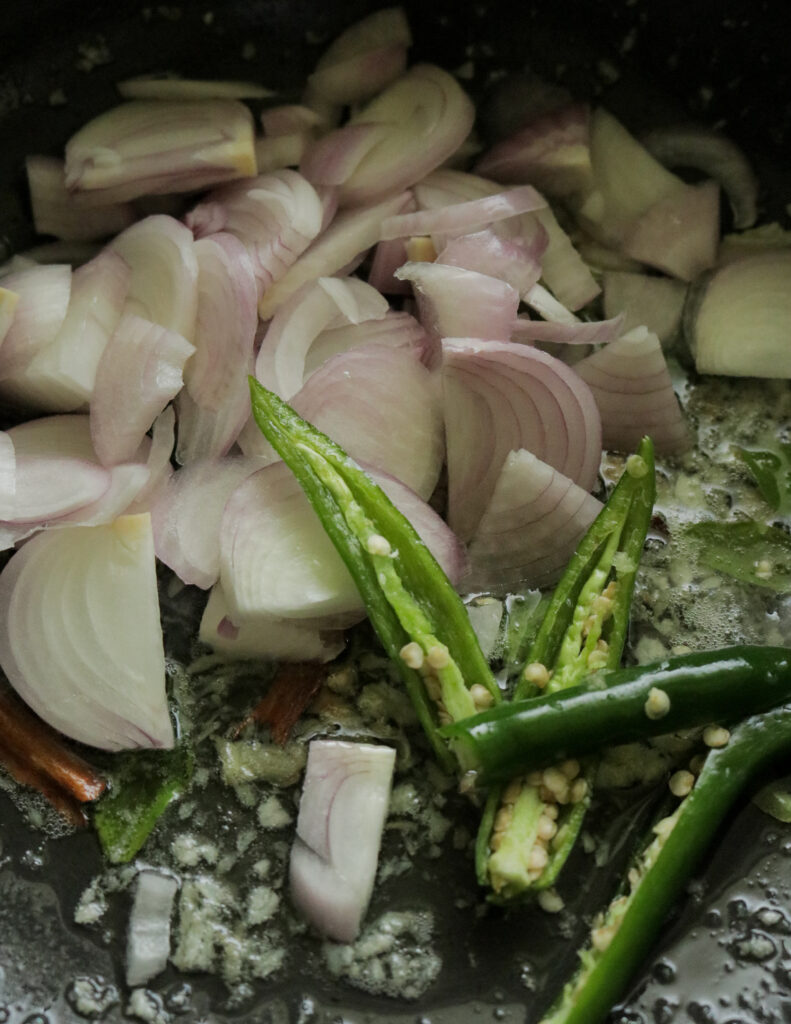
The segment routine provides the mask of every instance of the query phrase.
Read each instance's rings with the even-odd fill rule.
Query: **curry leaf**
[[[753,521],[723,522],[708,521],[695,524],[687,528],[686,535],[696,540],[698,558],[704,566],[723,573],[740,581],[753,584],[783,593],[791,591],[791,536],[782,529]]]

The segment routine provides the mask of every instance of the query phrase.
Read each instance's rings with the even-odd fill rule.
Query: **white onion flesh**
[[[263,321],[271,319],[278,308],[302,286],[321,277],[335,275],[351,262],[359,257],[379,241],[381,223],[383,219],[401,211],[412,201],[411,195],[405,192],[388,198],[371,206],[348,211],[337,216],[329,226],[292,265],[285,275],[264,292],[259,305],[259,315]]]
[[[323,629],[311,623],[262,615],[242,621],[238,626],[231,621],[229,608],[220,584],[216,583],[212,589],[200,623],[199,640],[229,660],[261,658],[303,662],[308,661],[328,662],[338,656],[345,647],[343,633],[337,630]]]
[[[686,450],[691,442],[689,430],[673,390],[671,378],[659,340],[644,327],[639,327],[576,364],[575,371],[590,386],[601,415],[604,447],[624,452],[634,451],[643,436],[649,433],[659,454],[670,454]]]
[[[375,247],[368,275],[368,283],[382,293],[388,295],[409,295],[411,291],[409,284],[398,280],[395,276],[395,271],[405,263],[408,259],[405,240],[400,239],[385,241],[380,241]]]
[[[548,207],[535,213],[534,218],[546,233],[547,243],[542,258],[542,279],[545,285],[563,305],[574,311],[582,308],[598,296],[601,290],[599,285],[585,262],[567,234],[560,225],[551,209]]]
[[[619,314],[610,320],[581,322],[570,324],[547,321],[540,321],[521,318],[515,321],[512,326],[513,340],[532,342],[536,341],[576,345],[598,345],[610,342],[622,334],[623,317]]]
[[[126,982],[130,987],[141,986],[158,975],[165,969],[170,951],[170,921],[174,900],[180,884],[176,878],[163,872],[144,868],[138,875],[135,894],[129,921],[126,956]]]
[[[511,590],[518,586],[546,587],[555,583],[573,554],[580,539],[601,510],[601,502],[525,449],[509,452],[498,478],[491,497],[469,546],[470,576],[465,582],[470,589]]]
[[[417,301],[420,321],[429,332],[439,337],[469,336],[506,341],[510,339],[512,325],[515,320],[520,300],[518,291],[500,279],[484,274],[438,263],[409,262],[395,272],[398,279],[411,281]]]
[[[312,925],[329,938],[348,943],[356,938],[373,889],[382,834],[386,818],[396,754],[393,748],[333,740],[316,740],[310,744],[297,825],[297,837],[292,848],[289,873],[292,897],[296,906]]]
[[[474,120],[474,107],[453,77],[435,66],[422,64],[413,67],[353,117],[346,125],[312,144],[300,166],[307,178],[317,184],[340,185],[341,204],[347,206],[369,204],[412,185],[441,164],[455,151],[468,135]],[[338,168],[342,161],[346,169],[340,182]]]
[[[105,238],[123,230],[135,221],[135,211],[130,203],[104,204],[92,207],[84,203],[79,203],[65,186],[64,162],[58,158],[43,156],[29,156],[25,162],[34,224],[37,234],[52,235],[59,239],[70,241],[88,241]]]
[[[443,340],[443,374],[448,476],[448,523],[461,540],[468,540],[474,535],[509,451],[525,448],[588,491],[596,480],[601,454],[601,426],[598,408],[589,388],[568,366],[540,351],[518,344],[467,339]]]
[[[65,145],[65,185],[75,195],[87,192],[92,203],[100,196],[112,204],[145,195],[193,191],[238,178],[256,174],[252,115],[244,105],[234,100],[213,100],[176,102],[133,100],[101,114],[80,129]]]
[[[570,311],[545,288],[540,283],[532,287],[524,297],[525,303],[545,320],[551,323],[563,324],[573,326],[581,322],[577,316]]]
[[[273,284],[281,279],[325,226],[325,207],[316,189],[298,172],[286,168],[215,190],[186,215],[185,222],[197,238],[223,231],[235,235],[248,247],[259,283],[259,293],[265,293]]]
[[[605,317],[612,318],[623,313],[623,334],[639,326],[643,326],[658,336],[663,346],[673,341],[678,332],[687,291],[686,285],[679,281],[653,275],[623,271],[606,271],[603,277],[604,307]]]
[[[305,367],[313,344],[322,332],[365,321],[383,319],[388,309],[387,301],[377,290],[364,282],[354,279],[343,280],[329,277],[322,277],[305,286],[279,308],[269,325],[257,356],[255,372],[260,382],[288,401],[303,386],[306,376]]]
[[[536,211],[546,207],[546,201],[530,184],[488,196],[443,207],[402,214],[388,218],[382,223],[381,238],[385,240],[416,235],[440,235],[448,238],[474,231],[500,221]]]
[[[151,75],[135,76],[117,83],[118,92],[126,99],[143,100],[217,100],[267,99],[277,94],[273,91],[255,83],[229,80],[199,80]]]
[[[136,316],[125,315],[106,346],[98,365],[95,386],[90,407],[91,434],[95,451],[103,465],[110,466],[133,459],[145,434],[168,403],[182,387],[184,362],[195,352],[193,346],[180,335]]]
[[[0,664],[14,689],[42,719],[64,734],[85,744],[111,750],[145,747],[173,747],[174,738],[165,691],[165,662],[160,622],[153,541],[148,515],[121,517],[108,526],[81,527],[44,533],[32,538],[10,561],[0,576]]]
[[[254,345],[258,323],[257,308],[258,288],[253,264],[245,245],[233,235],[222,233],[204,238],[193,244],[198,266],[198,303],[194,339],[195,351],[184,367],[184,388],[177,397],[179,432],[177,458],[182,465],[197,458],[210,458],[224,455],[231,447],[247,419],[250,405],[247,375],[252,370]]]
[[[68,265],[56,265],[46,266],[34,265],[3,277],[3,288],[18,296],[12,320],[0,347],[0,388],[6,380],[12,385],[14,376],[24,372],[36,354],[50,345],[55,339],[65,319],[70,297],[72,272]]]

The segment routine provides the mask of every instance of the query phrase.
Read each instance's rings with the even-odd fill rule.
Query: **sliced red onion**
[[[255,142],[256,161],[259,174],[267,173],[283,169],[298,167],[311,140],[311,136],[305,133],[292,133],[294,134],[259,138]]]
[[[311,94],[322,97],[326,102],[342,106],[367,101],[400,76],[406,70],[407,50],[413,41],[404,10],[397,6],[377,11],[346,29],[328,48],[319,60],[314,71],[308,78],[308,89]]]
[[[175,877],[158,870],[144,869],[138,873],[133,905],[129,921],[126,956],[126,983],[131,987],[143,985],[165,969],[170,951],[170,920],[179,883]]]
[[[259,290],[264,291],[281,278],[319,233],[324,225],[325,211],[322,199],[310,183],[296,171],[283,169],[215,191],[188,213],[185,222],[197,238],[223,231],[236,235],[249,249],[259,283]]]
[[[276,95],[273,91],[255,83],[241,81],[221,80],[196,80],[157,75],[144,75],[131,78],[117,83],[118,90],[123,98],[133,100],[221,100],[266,99]]]
[[[587,385],[568,366],[541,351],[518,344],[467,339],[443,340],[443,374],[448,476],[448,523],[461,540],[469,540],[474,534],[509,451],[525,448],[589,491],[596,480],[601,454],[601,424],[596,402]]]
[[[74,194],[89,192],[91,202],[101,197],[111,204],[144,195],[193,191],[256,173],[252,116],[244,105],[234,100],[210,100],[176,102],[133,100],[103,113],[81,128],[67,143],[65,151],[65,185]]]
[[[93,207],[78,203],[66,188],[64,177],[64,162],[56,158],[36,155],[27,157],[26,168],[34,224],[37,234],[51,235],[63,240],[86,241],[104,238],[117,233],[129,226],[135,219],[134,209],[129,203],[105,204]]]
[[[441,404],[436,379],[419,360],[419,354],[407,349],[370,345],[336,355],[315,372],[291,401],[293,408],[303,417],[338,443],[354,458],[395,477],[426,499],[432,494],[440,474],[444,452]]]
[[[101,498],[107,490],[110,480],[108,473],[93,461],[52,455],[29,455],[16,451],[15,488],[11,494],[0,495],[0,520],[8,524],[28,525],[32,527],[45,524],[91,504]]]
[[[476,165],[475,172],[503,183],[531,183],[543,193],[554,198],[563,198],[590,189],[592,176],[590,145],[590,112],[588,106],[573,104],[551,112],[532,121],[490,149]]]
[[[720,233],[719,214],[719,187],[714,181],[697,186],[684,185],[657,201],[624,231],[622,249],[629,256],[685,281],[692,281],[703,272],[716,264]]]
[[[173,473],[171,459],[175,442],[175,413],[172,406],[168,406],[157,418],[153,424],[151,440],[147,436],[137,454],[138,459],[146,458],[144,464],[148,472],[148,480],[140,490],[127,510],[131,514],[142,512],[150,512],[158,496]]]
[[[757,204],[758,182],[750,164],[743,152],[734,142],[718,133],[697,126],[687,128],[678,126],[661,129],[655,129],[642,137],[642,143],[654,157],[667,167],[683,167],[696,169],[719,182],[727,194],[732,207],[734,227],[740,230],[751,227],[757,219]]]
[[[601,415],[604,447],[625,452],[634,451],[643,436],[649,433],[659,454],[671,454],[685,450],[691,443],[689,430],[675,395],[659,339],[644,327],[638,327],[575,365],[575,372],[590,386]]]
[[[147,486],[150,478],[150,472],[147,466],[141,463],[131,462],[113,466],[108,472],[109,483],[103,494],[95,501],[46,524],[50,528],[60,528],[68,526],[97,526],[111,523],[120,516],[128,512]]]
[[[382,319],[388,311],[387,300],[375,289],[363,282],[355,279],[340,280],[332,277],[323,277],[305,286],[279,308],[269,325],[256,360],[256,376],[268,388],[288,400],[302,387],[306,377],[305,366],[312,345],[322,332],[347,325]]]
[[[37,352],[43,350],[54,341],[65,319],[70,297],[72,272],[68,265],[57,265],[45,266],[35,265],[9,274],[3,278],[3,288],[17,295],[18,299],[11,323],[0,346],[0,381],[11,378],[25,370]]]
[[[199,639],[218,653],[230,659],[277,659],[291,661],[330,661],[343,651],[345,644],[343,633],[338,630],[322,629],[311,623],[261,615],[242,622],[237,627],[229,617],[230,611],[220,584],[216,583],[212,589],[200,623]]]
[[[606,271],[603,276],[604,310],[607,317],[624,314],[622,333],[642,325],[658,336],[663,345],[672,341],[678,332],[688,287],[680,281],[648,274],[619,271]]]
[[[439,165],[458,148],[470,131],[474,118],[474,106],[453,77],[434,65],[415,66],[352,118],[345,127],[332,132],[309,148],[301,167],[306,176],[316,184],[339,184],[337,169],[340,160],[351,170],[341,185],[341,205],[354,206],[371,203],[414,184]],[[382,136],[371,147],[371,135],[362,131],[367,125],[378,137],[378,129],[384,129]]]
[[[469,547],[470,577],[465,582],[469,589],[512,590],[517,586],[544,587],[552,585],[564,570],[580,539],[603,507],[597,499],[529,452],[523,449],[509,453],[499,475],[493,492]]]
[[[168,215],[151,215],[120,234],[109,246],[130,266],[131,276],[125,312],[147,319],[190,340],[194,332],[197,304],[197,282],[198,270],[191,233],[180,223]]]
[[[320,130],[323,126],[323,121],[319,114],[307,106],[296,104],[289,104],[271,107],[264,110],[261,115],[261,123],[266,137],[274,137],[287,136],[297,133],[309,133]]]
[[[542,285],[538,284],[532,287],[524,297],[525,303],[545,320],[549,322],[572,326],[581,323],[580,319],[572,313],[549,292]]]
[[[535,341],[577,345],[600,345],[610,342],[622,334],[623,316],[618,315],[611,319],[602,321],[577,322],[573,324],[545,321],[530,320],[523,318],[517,319],[512,325],[513,340],[531,342]]]
[[[468,332],[471,336],[508,341],[519,304],[519,292],[504,281],[484,274],[438,263],[409,262],[395,272],[399,280],[411,280],[417,301],[421,324],[431,333],[439,337],[459,337]]]
[[[411,295],[411,288],[408,282],[399,281],[394,275],[396,270],[408,261],[406,244],[403,238],[385,241],[380,241],[375,248],[368,275],[368,283],[385,295]]]
[[[324,331],[314,341],[305,359],[305,381],[332,356],[363,346],[374,345],[415,351],[423,364],[429,366],[433,363],[436,344],[429,338],[421,324],[412,316],[405,312],[389,310],[382,319],[372,319]]]
[[[184,363],[195,350],[187,340],[178,334],[138,317],[126,314],[111,337],[99,362],[90,410],[91,434],[96,453],[103,465],[110,466],[133,459],[144,435],[167,404],[181,390]]]
[[[349,944],[357,937],[373,888],[395,764],[395,750],[388,747],[334,740],[314,740],[309,747],[307,765],[297,824],[297,837],[292,848],[289,873],[292,897],[296,906],[312,925],[329,938]]]
[[[220,564],[220,525],[226,503],[239,484],[259,468],[261,464],[255,460],[239,457],[197,460],[173,473],[153,498],[151,512],[156,554],[159,559],[171,568],[183,582],[207,589],[218,579]]]
[[[436,209],[426,209],[413,213],[407,213],[385,219],[382,224],[381,238],[388,239],[418,235],[440,235],[448,238],[455,237],[500,221],[544,208],[548,204],[531,185],[526,185],[489,196]]]
[[[111,525],[45,532],[31,539],[10,561],[0,576],[0,663],[11,685],[40,717],[64,734],[86,744],[110,750],[144,747],[173,747],[173,733],[165,691],[165,664],[158,600],[153,540],[148,515],[120,517]]]
[[[244,244],[233,235],[222,233],[196,241],[194,248],[199,270],[197,316],[194,336],[195,352],[184,368],[184,389],[177,398],[179,420],[178,461],[183,464],[198,458],[218,457],[228,452],[249,415],[249,389],[246,376],[252,370],[254,342],[258,323],[257,308],[258,289],[253,263]]]
[[[371,206],[345,212],[336,217],[330,225],[296,261],[283,277],[266,290],[259,303],[259,316],[264,320],[271,319],[278,308],[303,285],[320,277],[333,276],[379,241],[381,223],[383,219],[403,210],[412,200],[410,193],[400,193]]]
[[[93,463],[97,461],[91,438],[89,416],[84,414],[50,416],[28,421],[11,428],[8,433],[13,442],[17,456],[49,457],[54,459],[73,458]]]
[[[437,261],[442,264],[459,267],[502,279],[514,288],[520,295],[525,295],[538,281],[542,273],[541,260],[546,243],[546,233],[537,233],[533,244],[530,248],[520,240],[502,239],[489,228],[476,233],[459,236],[450,240],[438,256]]]
[[[546,233],[547,243],[542,260],[542,278],[544,283],[562,304],[572,310],[579,310],[598,296],[601,290],[599,285],[569,237],[557,221],[551,209],[547,208],[536,212],[535,218]]]

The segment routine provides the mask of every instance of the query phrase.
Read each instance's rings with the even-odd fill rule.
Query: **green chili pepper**
[[[613,1004],[623,994],[633,974],[648,953],[675,900],[681,895],[689,878],[699,864],[715,832],[740,794],[756,777],[778,759],[791,753],[791,706],[782,706],[764,715],[750,717],[735,728],[726,747],[710,751],[694,787],[673,814],[654,825],[653,838],[627,872],[623,891],[594,924],[588,945],[580,952],[580,968],[540,1024],[598,1024],[605,1020]]]
[[[657,663],[593,675],[582,685],[540,698],[500,705],[464,722],[445,727],[442,734],[458,739],[469,751],[469,756],[486,780],[497,781],[572,757],[579,757],[607,747],[713,722],[729,723],[775,707],[791,699],[791,648],[739,646],[673,657]]]
[[[627,460],[625,470],[604,508],[584,536],[550,599],[542,623],[526,657],[527,665],[515,689],[515,700],[566,689],[596,670],[615,668],[621,661],[637,569],[649,525],[655,493],[653,444],[645,437],[636,453]],[[593,770],[580,771],[579,764],[565,764],[540,781],[530,781],[504,771],[497,780],[512,779],[507,786],[494,785],[488,795],[476,844],[476,873],[480,884],[491,886],[494,900],[508,900],[552,885],[573,848],[591,798]]]
[[[456,758],[436,729],[439,719],[457,721],[476,712],[480,705],[499,701],[500,691],[478,643],[465,608],[448,579],[408,521],[364,471],[336,444],[301,418],[283,401],[250,377],[253,414],[261,430],[296,477],[356,583],[372,624],[384,647],[398,667],[419,718],[440,761],[447,769],[456,765]],[[429,689],[436,695],[437,704],[429,696]]]

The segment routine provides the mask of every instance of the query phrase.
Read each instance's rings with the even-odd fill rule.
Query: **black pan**
[[[498,3],[406,2],[419,56],[453,68],[473,57],[478,90],[493,69],[531,70],[564,84],[581,97],[597,96],[634,129],[684,119],[720,127],[752,155],[764,188],[763,209],[777,216],[791,197],[785,173],[791,148],[791,76],[787,57],[786,4],[781,0],[757,2],[610,0]],[[57,152],[74,129],[117,100],[113,83],[132,74],[169,69],[197,77],[248,78],[272,85],[294,100],[324,41],[378,3],[367,0],[240,0],[142,4],[133,0],[39,0],[25,4],[4,2],[0,35],[0,260],[33,241],[23,185],[23,157],[30,152]],[[608,883],[580,862],[569,866],[587,889],[577,895],[578,917],[560,922],[529,910],[509,916],[494,912],[480,919],[453,904],[470,891],[469,864],[462,858],[417,867],[404,886],[403,899],[436,905],[445,970],[419,1005],[390,1002],[336,987],[311,971],[310,960],[295,955],[287,974],[263,985],[233,1014],[222,1009],[224,990],[210,978],[179,978],[172,969],[155,983],[172,1018],[187,1022],[231,1018],[276,1024],[317,1022],[461,1024],[487,1020],[530,1021],[570,969],[586,914],[601,903]],[[728,1024],[791,1020],[791,830],[746,807],[724,834],[706,870],[613,1022]],[[8,799],[0,794],[0,1022],[41,1024],[82,1019],[72,1010],[75,977],[123,990],[118,943],[70,923],[75,899],[102,863],[90,834],[48,844],[26,827]],[[102,1019],[120,1021],[123,1002],[112,1005]],[[615,844],[612,867],[622,853]]]

